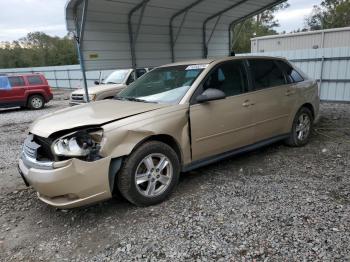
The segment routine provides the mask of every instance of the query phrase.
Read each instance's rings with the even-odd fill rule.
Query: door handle
[[[290,96],[296,93],[294,92],[296,91],[291,90],[287,90],[285,94],[287,95],[285,96]]]
[[[248,100],[244,101],[245,102],[241,105],[244,107],[249,107],[251,104],[249,100]]]

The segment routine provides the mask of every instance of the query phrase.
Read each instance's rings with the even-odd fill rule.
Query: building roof
[[[284,1],[276,0],[175,0],[88,0],[68,0],[66,8],[67,29],[80,38],[84,62],[87,70],[113,69],[139,67],[153,67],[178,61],[211,57],[220,57],[229,55],[230,45],[230,26]]]
[[[252,42],[254,40],[271,39],[280,38],[294,37],[308,35],[319,34],[325,32],[323,33],[335,32],[350,31],[350,27],[344,27],[340,28],[336,28],[320,30],[309,31],[293,33],[283,34],[273,35],[263,36],[259,37],[251,38]]]

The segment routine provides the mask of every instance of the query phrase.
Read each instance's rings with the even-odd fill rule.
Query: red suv
[[[51,89],[46,78],[41,74],[29,74],[27,75],[22,75],[0,76],[0,107],[11,107],[20,106],[24,108],[37,109],[43,108],[45,104],[52,100],[53,96]]]

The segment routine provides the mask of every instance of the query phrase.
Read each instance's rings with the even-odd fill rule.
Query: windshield
[[[125,83],[126,79],[127,75],[128,77],[129,70],[117,70],[110,74],[102,83],[105,84],[120,84]]]
[[[167,103],[179,103],[196,79],[206,66],[192,66],[184,65],[182,66],[178,66],[159,68],[153,70],[137,80],[119,94],[116,99],[128,100],[144,102]]]

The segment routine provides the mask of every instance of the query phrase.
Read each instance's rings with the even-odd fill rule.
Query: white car
[[[104,80],[101,83],[97,81],[95,82],[95,86],[89,87],[89,101],[98,101],[100,100],[111,99],[124,89],[130,84],[135,81],[135,72],[137,79],[149,71],[147,68],[139,68],[141,69],[136,69],[136,73],[133,69],[117,70],[112,73]],[[86,103],[85,97],[85,93],[84,89],[79,89],[71,93],[70,98],[70,106],[77,105]]]

